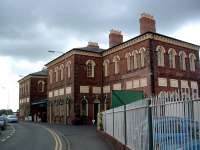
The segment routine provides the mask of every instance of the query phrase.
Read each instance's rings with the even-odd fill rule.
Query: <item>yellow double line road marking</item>
[[[55,142],[55,146],[54,150],[62,150],[62,144],[61,140],[57,134],[56,132],[49,128],[43,126],[43,128],[45,128],[53,137]]]

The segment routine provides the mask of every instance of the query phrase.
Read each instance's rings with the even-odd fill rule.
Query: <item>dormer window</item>
[[[86,63],[87,73],[87,77],[94,77],[95,75],[94,76],[95,68],[95,62],[92,60],[88,60]]]

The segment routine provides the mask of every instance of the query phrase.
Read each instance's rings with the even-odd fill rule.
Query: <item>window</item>
[[[64,67],[63,63],[60,67],[60,79],[63,80],[64,72]]]
[[[175,68],[175,61],[176,51],[175,50],[171,48],[171,50],[170,48],[168,52],[169,56],[169,67],[171,68]]]
[[[87,77],[94,77],[95,63],[93,60],[89,60],[86,62],[87,72]]]
[[[189,59],[190,71],[195,71],[196,67],[195,66],[195,62],[196,58],[194,54],[190,53],[189,55]]]
[[[133,68],[136,69],[138,68],[138,64],[137,57],[138,52],[135,50],[132,52],[133,60]]]
[[[131,69],[131,58],[130,60],[131,56],[131,53],[126,53],[125,57],[127,61],[126,60],[127,64],[127,70],[130,71]]]
[[[107,77],[109,73],[109,60],[107,58],[106,61],[105,59],[103,63],[104,69],[104,76]]]
[[[55,79],[57,83],[58,81],[58,72],[59,68],[57,66],[55,69]]]
[[[81,105],[82,107],[82,115],[84,116],[88,116],[88,104],[87,99],[84,98],[82,101]]]
[[[45,82],[40,80],[39,82],[38,80],[38,91],[40,92],[44,92],[44,90]]]
[[[141,48],[139,51],[140,55],[140,67],[144,67],[145,55],[145,50],[146,52],[145,48]]]
[[[114,66],[114,70],[115,74],[118,74],[119,72],[119,65],[120,57],[117,55],[113,57]]]
[[[49,72],[49,77],[50,85],[52,83],[53,79],[53,73],[51,69]]]
[[[159,66],[164,66],[164,56],[165,50],[163,46],[157,46],[156,50],[157,52],[158,67]]]
[[[68,61],[66,64],[67,77],[70,78],[71,74],[71,61]]]
[[[180,51],[179,54],[179,65],[181,70],[186,70],[186,66],[185,61],[186,55],[184,51]]]

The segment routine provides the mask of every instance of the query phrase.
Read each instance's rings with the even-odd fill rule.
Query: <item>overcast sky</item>
[[[18,108],[18,87],[17,80],[19,80],[21,75],[26,75],[32,72],[42,69],[43,65],[58,55],[48,53],[47,50],[52,50],[67,51],[74,47],[79,47],[86,46],[88,41],[98,42],[102,48],[108,48],[108,34],[111,28],[121,30],[126,40],[139,34],[139,17],[142,12],[146,12],[152,14],[156,20],[157,32],[196,44],[200,45],[200,0],[167,0],[163,1],[159,0],[92,0],[75,0],[71,1],[67,0],[43,0],[39,1],[35,0],[0,0],[0,67],[1,71],[0,76],[0,109],[9,107],[15,110]]]

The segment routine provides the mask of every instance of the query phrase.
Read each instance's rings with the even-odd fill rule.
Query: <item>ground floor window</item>
[[[86,99],[83,99],[82,102],[82,106],[81,104],[82,108],[82,115],[84,116],[88,116],[88,103]]]

